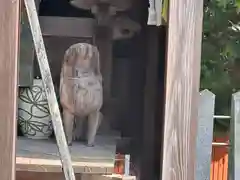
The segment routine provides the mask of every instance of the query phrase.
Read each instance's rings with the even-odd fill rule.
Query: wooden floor
[[[16,180],[65,180],[64,175],[63,173],[48,173],[30,172],[25,172],[21,171],[20,173],[19,170],[16,174]],[[124,176],[115,174],[109,175],[99,175],[93,174],[95,175],[87,174],[76,174],[76,180],[136,180],[136,177],[134,176]]]
[[[72,157],[72,161],[75,173],[88,173],[107,174],[111,174],[114,169],[114,164],[116,149],[116,138],[103,136],[98,136],[96,139],[96,143],[94,147],[88,147],[82,143],[78,142],[73,143],[73,146],[69,147],[70,152]],[[55,140],[33,140],[25,138],[19,138],[17,142],[16,166],[16,170],[19,171],[48,172],[62,172],[62,169],[57,146]]]

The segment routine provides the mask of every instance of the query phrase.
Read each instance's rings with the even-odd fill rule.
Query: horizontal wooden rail
[[[231,119],[231,116],[218,115],[214,115],[214,118],[217,119]]]
[[[215,146],[230,146],[230,144],[228,143],[223,143],[217,142],[213,142],[212,145]]]

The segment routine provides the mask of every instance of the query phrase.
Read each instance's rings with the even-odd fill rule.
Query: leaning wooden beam
[[[230,143],[229,162],[229,180],[238,180],[240,177],[240,138],[239,140],[240,132],[240,92],[238,92],[232,95],[232,108],[231,106],[232,114],[232,118],[230,122]]]
[[[195,180],[210,180],[211,158],[212,160],[212,143],[213,137],[214,117],[215,95],[211,92],[208,90],[204,90],[200,92],[198,120],[197,131],[196,162],[196,167]]]
[[[52,120],[53,125],[59,151],[62,163],[64,173],[65,177],[66,180],[75,180],[75,177],[68,148],[64,132],[60,113],[57,101],[55,92],[48,61],[46,52],[41,31],[38,17],[36,9],[35,1],[33,0],[24,0],[27,12],[32,33],[37,57],[44,86],[45,89]]]
[[[196,139],[198,112],[198,102],[199,92],[200,70],[201,48],[202,30],[203,8],[203,0],[171,0],[169,6],[168,35],[166,79],[165,109],[163,154],[162,169],[162,180],[195,180],[195,159]]]
[[[6,0],[0,0],[0,47],[1,51],[0,56],[0,83],[1,81],[0,90],[0,149],[0,172],[1,180],[15,180],[15,154],[16,132],[16,125],[17,121],[16,119],[17,109],[18,73],[18,62],[19,46],[19,42],[20,4],[19,0],[12,1]]]

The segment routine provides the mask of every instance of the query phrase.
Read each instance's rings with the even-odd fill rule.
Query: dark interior
[[[125,40],[114,41],[113,48],[113,68],[111,85],[112,89],[111,94],[112,97],[118,101],[108,111],[115,112],[110,122],[111,128],[120,131],[122,137],[130,137],[132,142],[123,147],[119,147],[118,151],[131,153],[131,157],[136,174],[141,169],[141,180],[159,179],[160,167],[160,159],[161,149],[164,96],[165,47],[166,35],[166,28],[162,27],[160,28],[147,26],[148,4],[148,0],[135,0],[131,9],[127,14],[141,25],[141,31],[132,38]],[[95,18],[90,11],[82,10],[72,7],[67,0],[41,0],[39,16],[85,17]],[[47,49],[54,83],[58,87],[61,63],[63,56],[58,53],[59,49],[67,49],[72,44],[78,42],[78,39],[71,38],[49,37],[44,38],[45,44],[50,45],[55,48]],[[154,58],[158,63],[152,71],[158,72],[148,76],[152,76],[153,82],[147,82],[147,68]],[[35,60],[35,67],[34,76],[40,76],[38,68],[37,61]],[[146,99],[149,99],[151,106],[150,111],[146,103]],[[89,38],[81,41],[92,43]],[[58,60],[51,61],[51,57]],[[154,91],[147,89],[153,87]],[[151,87],[145,85],[151,83]],[[146,168],[146,163],[149,164]]]

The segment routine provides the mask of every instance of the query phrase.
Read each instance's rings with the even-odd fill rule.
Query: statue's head
[[[99,58],[99,53],[97,47],[94,46],[90,44],[84,43],[78,43],[69,47],[65,53],[64,60],[64,64],[71,66],[77,69],[80,69],[84,71],[100,71]]]

